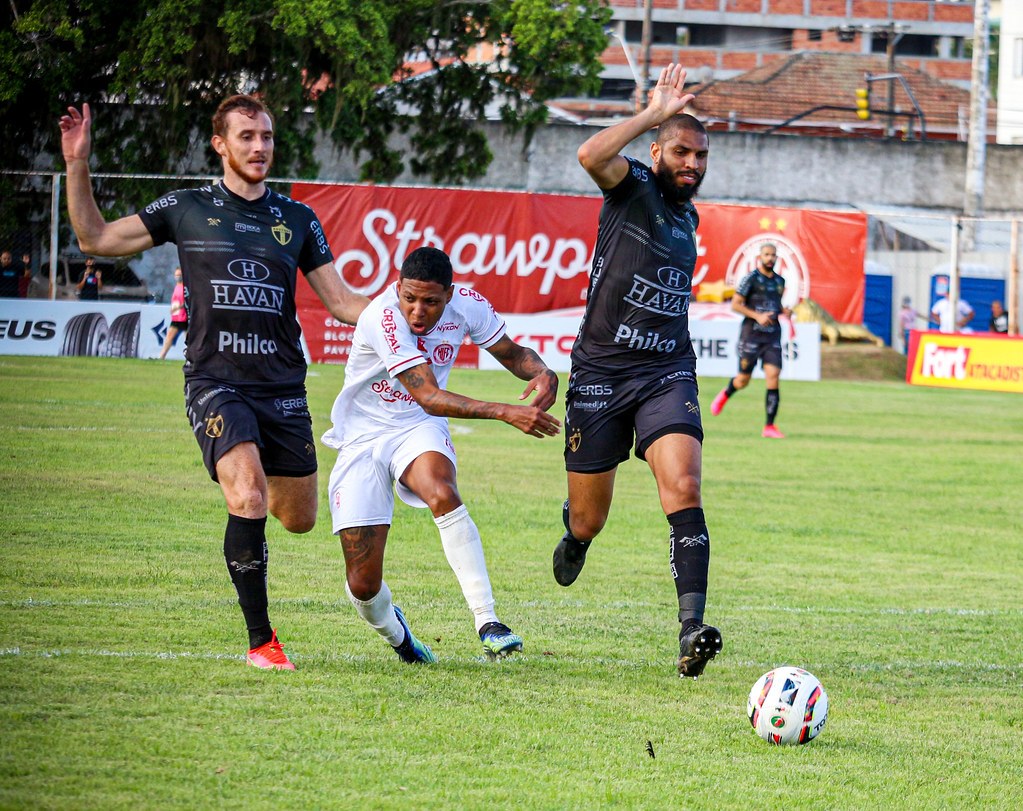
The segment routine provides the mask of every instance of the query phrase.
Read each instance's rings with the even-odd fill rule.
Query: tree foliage
[[[606,44],[604,26],[611,15],[602,0],[579,0],[562,4],[539,0],[494,0],[488,3],[445,0],[156,0],[139,4],[110,0],[10,0],[0,38],[0,166],[8,169],[59,168],[58,118],[67,105],[90,101],[95,111],[94,143],[97,165],[109,171],[217,173],[220,163],[208,148],[209,118],[221,99],[237,91],[261,94],[276,114],[277,138],[275,174],[314,178],[317,168],[312,147],[318,135],[327,134],[338,148],[355,152],[364,180],[391,181],[405,168],[434,182],[454,183],[483,174],[491,159],[483,133],[472,124],[496,107],[505,122],[528,133],[545,120],[547,100],[594,90],[598,86],[599,56]],[[481,49],[493,58],[474,59]],[[430,69],[416,74],[416,61]]]

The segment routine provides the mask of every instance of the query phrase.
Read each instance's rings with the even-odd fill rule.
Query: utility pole
[[[644,109],[647,103],[647,94],[651,65],[652,19],[652,8],[653,0],[644,0],[644,13],[641,40],[641,68],[640,73],[641,81],[637,89],[636,109],[637,113]]]
[[[886,41],[887,71],[889,75],[895,75],[895,47],[903,35],[902,30],[903,26],[898,25],[891,19],[884,29]],[[894,82],[889,80],[887,84],[887,109],[893,112],[895,105],[895,89]],[[895,116],[890,113],[887,117],[886,136],[891,137],[895,134]]]
[[[964,234],[965,250],[973,250],[976,223],[969,219],[982,216],[984,203],[988,83],[988,55],[990,0],[975,0],[975,9],[973,49],[971,81],[970,114],[967,145],[967,160],[965,184],[964,214],[967,219]]]

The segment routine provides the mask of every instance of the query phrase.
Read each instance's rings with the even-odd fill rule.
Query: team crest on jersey
[[[454,348],[449,343],[442,343],[435,347],[432,354],[434,363],[441,365],[446,365],[451,361],[454,355]]]
[[[205,432],[208,437],[213,438],[217,438],[221,437],[223,433],[224,423],[222,415],[218,414],[211,417],[206,418],[206,427]]]
[[[757,268],[757,260],[761,247],[766,243],[773,243],[776,247],[778,257],[773,271],[785,280],[785,290],[782,300],[784,306],[791,308],[810,295],[810,276],[807,263],[797,244],[779,233],[763,232],[746,240],[735,253],[729,263],[725,278],[725,286],[735,288],[744,277]]]
[[[290,243],[293,233],[284,223],[279,223],[271,228],[271,232],[278,243],[284,246]]]

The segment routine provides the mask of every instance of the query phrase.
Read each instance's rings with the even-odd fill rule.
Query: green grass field
[[[497,422],[456,422],[462,494],[483,535],[500,615],[527,640],[523,655],[497,664],[485,661],[429,514],[398,506],[384,574],[414,627],[440,657],[436,668],[407,667],[360,621],[344,596],[342,560],[321,492],[320,522],[310,535],[294,536],[269,522],[271,616],[298,671],[272,674],[244,666],[245,633],[221,553],[225,510],[217,487],[209,481],[184,417],[178,364],[107,359],[4,357],[0,370],[0,808],[89,808],[520,809],[1023,808],[1023,523],[1021,511],[1023,400],[1013,395],[912,388],[900,383],[786,383],[779,422],[788,440],[762,441],[763,383],[756,381],[706,424],[704,499],[713,544],[708,619],[722,629],[725,649],[697,683],[675,677],[677,606],[667,564],[667,529],[648,469],[634,459],[621,467],[612,515],[575,586],[557,587],[549,569],[564,490],[560,440],[532,440]],[[755,737],[744,714],[747,692],[760,673],[783,663],[805,666],[821,679],[830,698],[830,718],[821,736],[806,747],[774,748]],[[455,372],[450,387],[468,395],[513,401],[522,385],[504,373]],[[341,367],[315,367],[308,386],[318,435],[343,377]],[[321,487],[334,460],[321,448]],[[723,382],[704,380],[705,406]]]

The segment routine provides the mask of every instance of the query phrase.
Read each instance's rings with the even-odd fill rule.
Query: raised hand
[[[696,97],[692,94],[684,91],[686,72],[681,65],[672,63],[661,70],[657,83],[650,93],[648,106],[656,110],[666,119],[672,116],[683,112],[685,107]]]
[[[63,156],[66,164],[79,159],[88,161],[91,150],[91,113],[88,103],[83,103],[81,113],[74,107],[68,107],[68,113],[60,118],[59,125],[61,132],[61,143]]]

